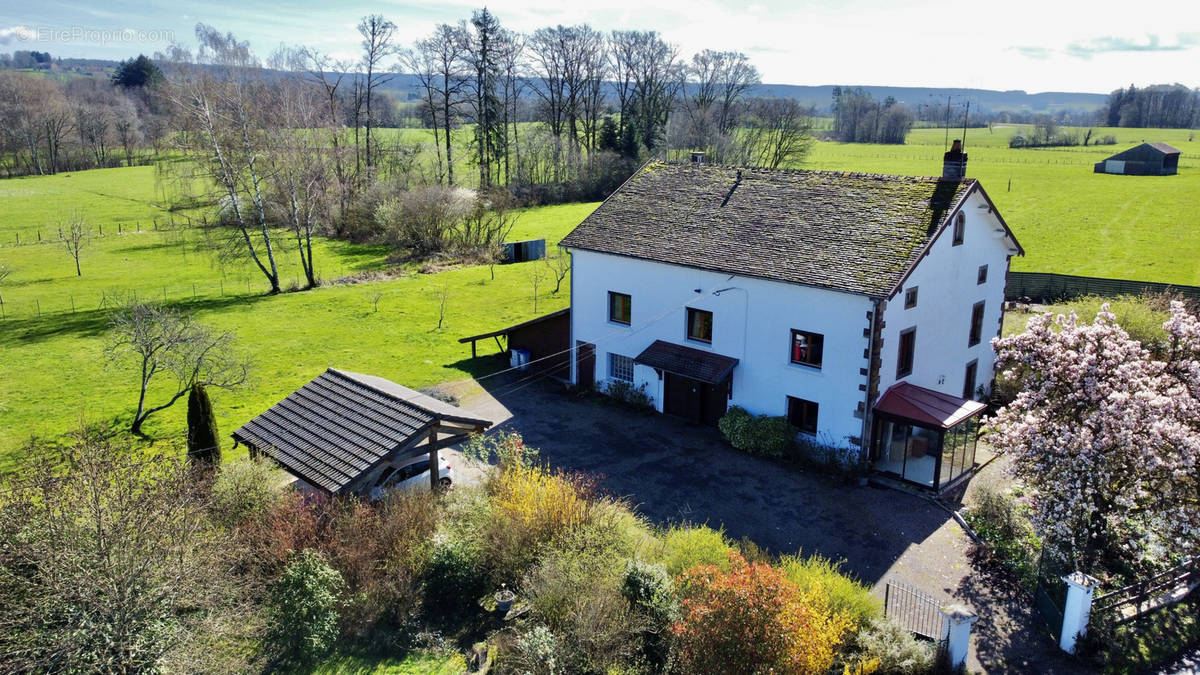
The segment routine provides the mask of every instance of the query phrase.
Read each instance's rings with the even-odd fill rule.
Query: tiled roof
[[[777,170],[652,162],[641,169],[562,241],[563,246],[882,297],[889,294],[951,212],[975,184],[975,180],[947,181],[936,178],[817,171]]]
[[[634,359],[635,363],[646,365],[706,383],[715,384],[724,380],[738,363],[738,359],[660,340],[657,340]]]
[[[903,382],[898,382],[886,391],[875,405],[875,410],[914,421],[926,426],[950,429],[969,418],[979,414],[987,408],[985,404]]]
[[[254,448],[278,462],[291,473],[314,485],[334,493],[340,492],[357,478],[441,420],[488,426],[490,422],[464,415],[460,409],[382,378],[343,371],[331,368],[241,427],[232,434],[236,440]]]

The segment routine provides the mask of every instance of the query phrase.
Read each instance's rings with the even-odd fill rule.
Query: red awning
[[[923,426],[949,429],[985,410],[986,404],[939,392],[900,381],[888,389],[874,406],[876,411],[906,419]]]

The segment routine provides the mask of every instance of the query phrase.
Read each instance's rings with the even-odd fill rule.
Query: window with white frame
[[[631,383],[633,382],[633,358],[613,353],[609,353],[608,358],[608,369],[610,378]]]

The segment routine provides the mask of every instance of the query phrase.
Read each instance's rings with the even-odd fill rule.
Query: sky
[[[774,84],[911,86],[1106,93],[1121,86],[1176,82],[1200,88],[1200,0],[1143,0],[1117,3],[1112,0],[1014,0],[1003,3],[921,0],[565,0],[561,1],[495,0],[487,5],[507,28],[528,32],[547,25],[587,23],[598,30],[657,30],[686,57],[704,48],[745,52],[761,72],[763,81]],[[0,4],[0,53],[27,48],[65,57],[120,59],[163,50],[170,42],[194,45],[194,26],[202,22],[236,35],[264,57],[281,44],[310,46],[340,58],[358,54],[357,19],[376,11],[397,24],[399,41],[407,45],[431,32],[436,24],[466,20],[480,4],[465,0],[256,2],[252,0],[113,0],[87,2],[3,0]]]

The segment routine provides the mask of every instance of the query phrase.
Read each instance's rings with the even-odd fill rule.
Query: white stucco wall
[[[849,446],[849,438],[862,435],[862,419],[854,414],[866,394],[859,388],[868,381],[860,371],[869,365],[866,357],[869,299],[861,296],[580,250],[573,251],[572,296],[572,347],[580,340],[596,344],[595,377],[600,386],[608,379],[608,353],[634,357],[658,339],[740,359],[733,375],[731,405],[739,405],[756,414],[786,415],[787,395],[818,402],[818,438],[831,445]],[[789,363],[791,329],[824,334],[823,363],[820,369]],[[713,339],[711,345],[686,339],[686,307],[713,311]],[[632,306],[631,326],[608,322],[608,291],[630,294]],[[657,409],[662,411],[663,385],[651,367],[635,366],[635,384],[645,383]],[[572,380],[577,381],[574,357]]]
[[[961,209],[966,216],[964,243],[953,246],[953,225],[948,226],[916,267],[899,292],[888,301],[884,314],[883,343],[881,353],[880,394],[896,382],[899,339],[901,331],[916,326],[915,355],[912,374],[899,379],[921,386],[958,396],[962,394],[966,367],[971,360],[978,360],[976,385],[988,386],[993,376],[994,354],[989,341],[998,334],[1003,309],[1004,287],[1011,245],[997,217],[989,211],[986,199],[978,192],[973,192]],[[980,344],[968,346],[973,305],[980,301],[985,302]],[[917,306],[911,309],[904,308],[905,290],[918,287]],[[977,285],[978,268],[985,264],[989,266],[986,284]]]

